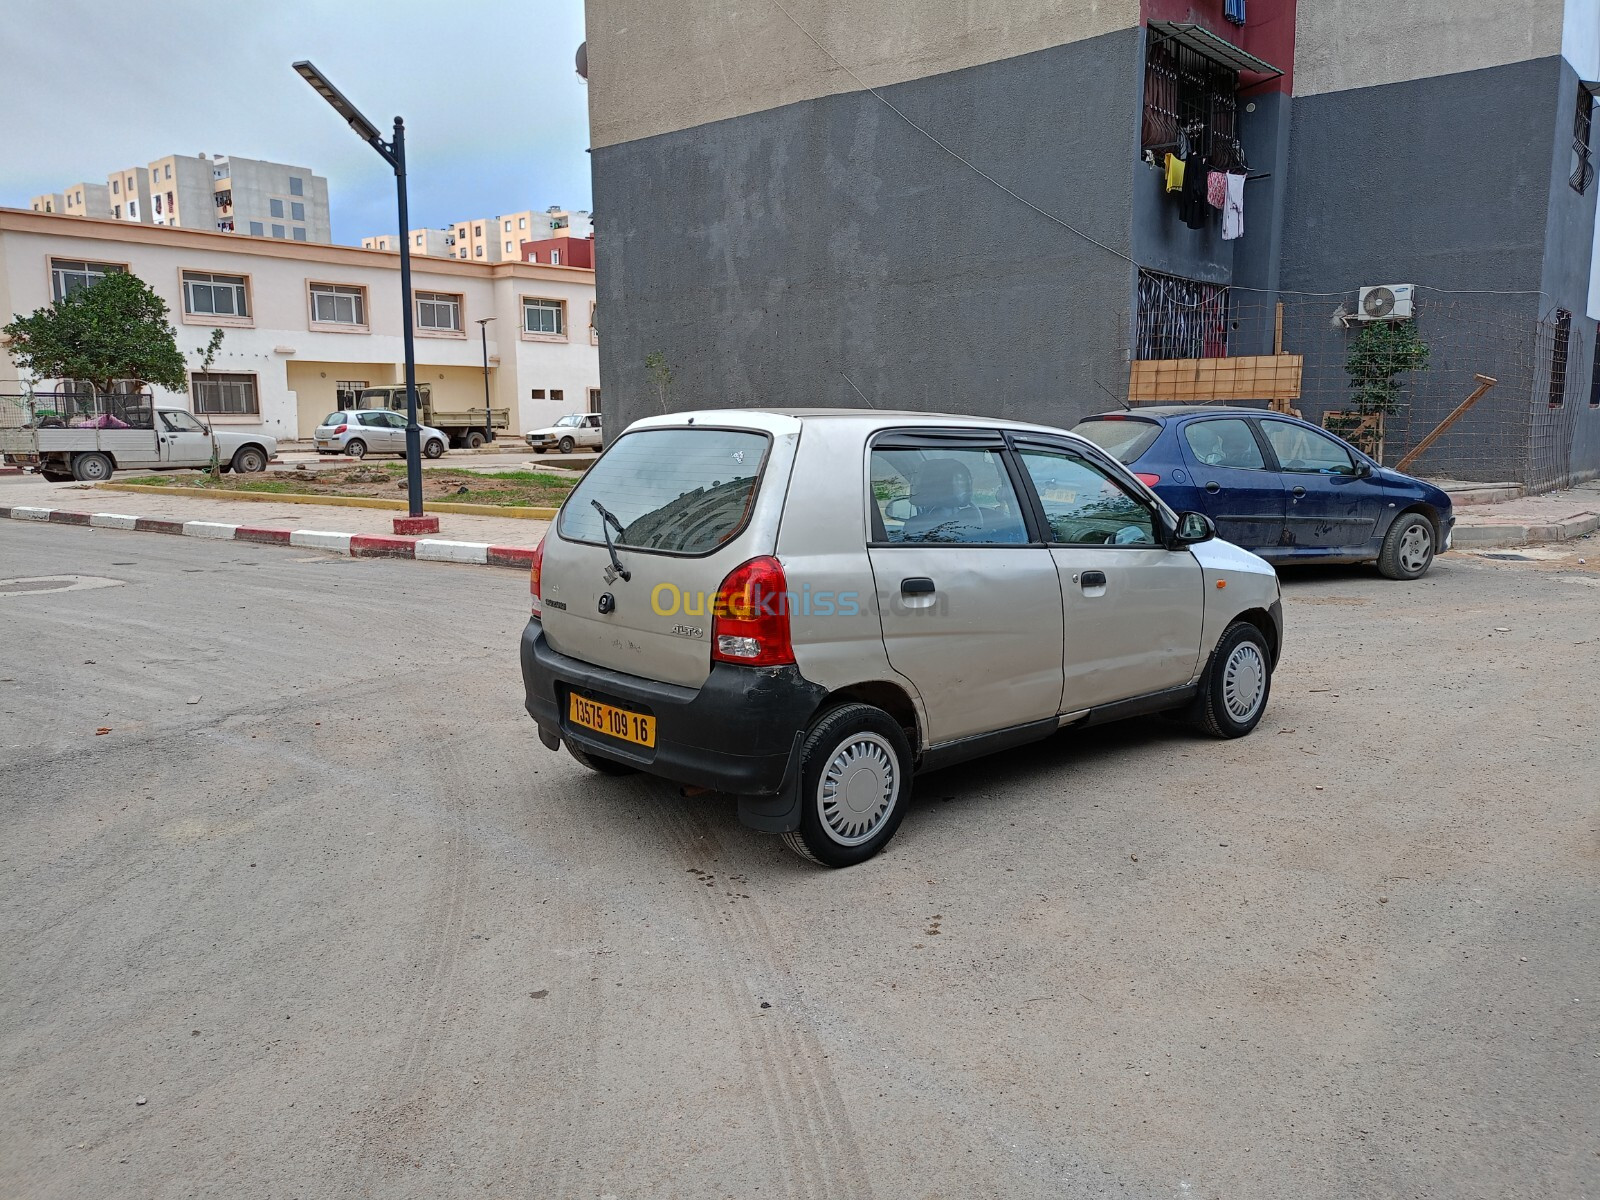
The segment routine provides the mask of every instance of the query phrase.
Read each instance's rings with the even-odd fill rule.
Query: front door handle
[[[901,591],[903,595],[928,595],[935,593],[935,583],[928,577],[910,577],[902,580]]]
[[[1297,485],[1292,490],[1292,494],[1297,498],[1304,497],[1306,494],[1306,489],[1302,486]]]
[[[1080,580],[1081,587],[1085,589],[1100,587],[1105,587],[1107,583],[1107,578],[1104,572],[1099,570],[1089,570],[1081,573]]]
[[[1220,490],[1220,485],[1214,481],[1210,481],[1205,484],[1205,490],[1211,494],[1217,494]]]

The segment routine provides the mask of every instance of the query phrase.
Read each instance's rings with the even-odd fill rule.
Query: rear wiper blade
[[[631,573],[620,561],[610,532],[613,526],[619,535],[624,531],[620,520],[597,500],[591,500],[591,504],[602,516],[602,531],[606,547],[610,556],[613,569],[624,581],[631,581]]]

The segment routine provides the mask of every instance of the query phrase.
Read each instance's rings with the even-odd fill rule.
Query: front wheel
[[[114,469],[111,459],[103,453],[93,452],[76,455],[72,462],[72,474],[75,479],[82,482],[98,482],[111,478]]]
[[[558,448],[561,454],[568,454],[573,451],[575,443],[573,438],[569,436],[565,436],[559,441]]]
[[[1261,720],[1270,692],[1272,657],[1266,639],[1257,627],[1240,619],[1227,628],[1212,655],[1201,683],[1201,690],[1190,712],[1191,719],[1198,728],[1217,737],[1236,738],[1250,733]]]
[[[233,472],[241,474],[259,473],[267,468],[267,458],[264,451],[257,447],[247,446],[238,450],[232,459],[231,466]]]
[[[484,445],[486,441],[485,436],[480,431],[472,431],[466,435],[464,440],[467,447],[474,450]]]
[[[823,866],[844,867],[861,863],[877,854],[896,832],[909,800],[912,768],[911,750],[901,727],[885,711],[863,704],[847,704],[827,711],[815,722],[802,745],[799,783],[801,808],[800,829],[782,834],[786,845],[802,856]]]
[[[1394,521],[1385,537],[1378,561],[1378,571],[1387,578],[1397,580],[1413,580],[1419,578],[1429,570],[1433,560],[1435,539],[1432,525],[1424,515],[1415,512],[1403,514]]]
[[[427,441],[424,447],[424,454],[427,459],[436,459],[442,456],[446,450],[443,441],[437,438],[434,438]]]
[[[357,459],[361,459],[365,457],[367,453],[367,447],[363,440],[357,439],[352,439],[346,444],[345,451],[346,455]]]

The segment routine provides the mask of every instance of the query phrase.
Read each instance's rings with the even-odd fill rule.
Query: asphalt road
[[[521,706],[515,649],[527,588],[518,573],[0,522],[0,579],[67,572],[115,579],[115,587],[0,597],[0,821],[0,1195],[8,1197],[1174,1197],[1573,1196],[1600,1193],[1600,803],[1597,694],[1600,574],[1594,566],[1448,559],[1415,586],[1345,569],[1287,581],[1288,653],[1263,727],[1239,743],[1207,741],[1155,720],[1104,728],[928,777],[887,854],[850,872],[823,872],[738,824],[731,799],[682,799],[667,784],[596,778],[539,745]]]

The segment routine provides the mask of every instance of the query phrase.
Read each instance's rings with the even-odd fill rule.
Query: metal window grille
[[[1566,387],[1567,363],[1569,354],[1572,314],[1566,309],[1557,309],[1554,319],[1552,349],[1550,363],[1548,394],[1548,403],[1551,408],[1559,408],[1564,404]]]
[[[1589,404],[1591,408],[1600,408],[1600,327],[1597,327],[1591,374],[1591,384],[1589,398]]]
[[[1139,275],[1137,328],[1134,355],[1136,359],[1226,358],[1228,351],[1230,297],[1228,287],[1142,270]]]
[[[195,374],[191,380],[195,412],[208,415],[255,415],[259,412],[255,376],[251,374]]]
[[[1224,147],[1232,149],[1236,136],[1238,73],[1213,61],[1186,46],[1168,43],[1153,43],[1147,47],[1142,132],[1143,149],[1167,151],[1177,146],[1180,129],[1199,123],[1209,132],[1209,142],[1198,147],[1201,155],[1222,165],[1232,165],[1218,158]]]
[[[1593,111],[1597,95],[1587,85],[1579,84],[1578,89],[1574,126],[1573,149],[1573,167],[1569,182],[1574,189],[1581,193],[1585,192],[1594,179],[1594,167],[1592,162],[1591,137]]]

